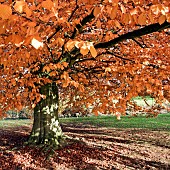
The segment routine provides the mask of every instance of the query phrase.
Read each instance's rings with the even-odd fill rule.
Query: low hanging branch
[[[109,48],[113,46],[118,43],[128,39],[132,39],[145,35],[155,32],[160,31],[167,28],[170,28],[170,24],[169,22],[165,22],[161,25],[158,23],[149,25],[137,30],[135,30],[131,32],[129,32],[120,36],[116,38],[106,42],[102,42],[94,45],[94,46],[96,49],[99,48]]]
[[[137,30],[132,31],[122,35],[112,40],[106,42],[102,42],[94,45],[94,46],[96,49],[101,48],[109,48],[125,40],[130,39],[134,40],[134,38],[141,37],[141,36],[149,34],[155,32],[160,31],[167,28],[170,28],[170,23],[168,22],[163,22],[165,23],[161,25],[158,23],[149,25]],[[75,57],[71,59],[73,64],[82,54],[79,52],[78,54],[77,52],[80,50],[76,48],[71,52],[72,55],[74,51],[75,54],[75,50],[77,54],[76,55]],[[91,17],[92,20],[92,15],[94,18],[93,12],[92,10],[91,14],[86,17],[82,20],[83,25],[82,26],[86,24],[86,22],[89,22]],[[121,59],[128,60],[130,61],[130,59],[122,58],[120,57]],[[113,53],[109,52],[106,52],[110,54],[113,55]],[[74,30],[76,31],[74,36],[76,35],[77,29]],[[120,58],[118,56],[114,56],[116,57]],[[78,25],[80,26],[79,23]]]

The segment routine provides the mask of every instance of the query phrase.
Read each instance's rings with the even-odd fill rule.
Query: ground
[[[27,139],[31,129],[31,125],[11,127],[0,128],[0,169],[5,170],[23,170],[27,169],[32,170],[36,169],[45,170],[99,170],[111,170],[118,169],[122,170],[145,169],[159,169],[166,170],[170,169],[170,135],[169,131],[134,128],[113,128],[99,127],[81,123],[63,123],[62,126],[65,134],[74,138],[75,140],[70,139],[65,147],[55,151],[53,156],[49,157],[49,152],[40,149],[22,145]]]

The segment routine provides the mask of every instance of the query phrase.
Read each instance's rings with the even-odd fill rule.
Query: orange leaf
[[[154,18],[151,12],[149,12],[148,15],[151,22],[152,23],[154,23]]]
[[[74,81],[69,82],[72,84],[70,85],[72,85],[77,88],[78,88],[79,85],[80,84]]]
[[[6,5],[0,4],[0,18],[4,19],[8,19],[12,14],[12,10],[11,7]]]
[[[68,86],[70,81],[67,80],[63,82],[65,83],[62,84],[63,87],[67,87]]]
[[[134,15],[138,14],[138,12],[137,8],[133,8],[135,9],[130,10],[130,14],[133,15]]]
[[[27,4],[25,8],[25,12],[28,18],[29,17],[32,15],[32,10],[30,10]]]
[[[19,111],[22,110],[23,107],[21,103],[19,101],[16,105],[16,107]]]
[[[61,79],[65,79],[65,80],[69,79],[69,75],[68,72],[64,71],[65,72],[61,75]]]
[[[75,42],[71,40],[69,40],[66,45],[66,46],[69,52],[70,51],[71,51],[75,45]]]
[[[79,88],[80,92],[84,92],[84,90],[85,90],[83,85],[80,85]]]
[[[110,67],[106,67],[105,70],[105,72],[111,72],[112,71]]]
[[[36,22],[30,22],[26,25],[28,25],[28,27],[35,27],[36,26]]]
[[[52,73],[51,71],[49,75],[52,77],[52,76],[56,76],[56,72],[54,71],[52,71]]]
[[[95,58],[97,56],[97,52],[95,48],[93,47],[95,46],[90,46],[90,51],[93,57]]]
[[[114,23],[117,28],[121,29],[122,28],[120,24],[116,19]]]
[[[14,4],[14,9],[18,12],[23,13],[24,11],[25,5],[26,7],[26,2],[24,1],[16,1],[15,6]]]
[[[127,25],[129,22],[129,14],[125,13],[127,14],[123,14],[122,17],[122,19],[123,23]]]
[[[49,10],[53,9],[51,8],[54,7],[54,3],[50,0],[45,0],[47,1],[43,1],[41,5],[42,7],[47,9]]]
[[[94,116],[98,116],[98,110],[95,108],[93,108],[92,112],[96,115]]]
[[[12,36],[14,44],[18,47],[20,47],[23,43],[23,38],[19,35],[13,35],[13,38]]]
[[[112,0],[112,5],[115,6],[118,4],[119,0],[114,0],[113,2]]]
[[[2,23],[4,22],[0,22],[0,34],[4,34],[6,30],[6,28],[5,24]]]
[[[99,7],[95,7],[94,12],[93,13],[96,18],[100,13],[101,11],[101,8]]]
[[[142,13],[142,15],[141,13],[138,19],[138,23],[141,25],[145,25],[146,23],[146,15]]]
[[[126,13],[126,9],[122,3],[120,6],[120,7],[123,14]]]
[[[63,46],[64,44],[64,39],[60,38],[57,38],[57,40],[60,46]]]
[[[50,72],[50,70],[51,70],[49,66],[44,66],[43,68],[43,72]]]
[[[80,53],[83,55],[87,55],[89,51],[88,47],[85,45],[83,45],[80,49]]]
[[[116,18],[118,6],[116,6],[112,8],[110,16],[111,19],[115,19]]]
[[[160,25],[164,23],[166,19],[165,15],[162,15],[160,16],[158,21]]]
[[[168,22],[170,22],[170,14],[168,14],[166,15],[167,21]]]
[[[66,62],[62,62],[63,66],[66,67],[68,66],[68,63]]]
[[[99,28],[100,30],[101,26],[101,22],[98,20],[96,23],[97,28]]]

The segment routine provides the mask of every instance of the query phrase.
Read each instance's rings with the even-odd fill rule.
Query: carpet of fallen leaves
[[[10,129],[0,129],[0,170],[32,170],[36,169],[41,170],[107,170],[121,169],[120,170],[146,169],[150,170],[161,169],[170,170],[170,133],[165,131],[155,131],[140,129],[112,129],[76,124],[63,124],[62,127],[65,133],[66,134],[76,139],[77,140],[70,140],[64,148],[57,150],[50,158],[48,152],[45,152],[40,148],[25,146],[24,143],[27,139],[31,129],[31,127],[17,127]]]

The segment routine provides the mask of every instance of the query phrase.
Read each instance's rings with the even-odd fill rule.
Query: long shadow
[[[20,146],[27,140],[28,136],[28,132],[30,132],[30,128],[26,126],[21,127],[23,128],[19,127],[21,128],[15,127],[17,128],[11,128],[3,130],[0,130],[0,146],[6,146],[11,147],[9,148],[16,146],[14,147],[18,147]],[[22,128],[22,133],[21,131]]]
[[[163,163],[155,161],[149,161],[141,159],[136,159],[136,158],[134,159],[126,156],[118,155],[118,157],[120,157],[122,161],[121,162],[129,167],[144,169],[150,169],[165,170],[169,170],[170,168],[170,164]]]
[[[79,126],[74,126],[74,124],[68,126],[67,124],[63,124],[61,125],[64,132],[67,132],[74,133],[76,137],[76,134],[80,134],[84,135],[88,134],[86,137],[87,138],[92,138],[92,136],[87,136],[90,134],[93,135],[98,135],[94,137],[97,139],[98,139],[102,138],[99,136],[101,135],[106,135],[105,140],[112,142],[115,142],[129,144],[134,142],[135,139],[136,142],[145,143],[146,141],[146,139],[138,138],[131,140],[132,139],[125,139],[121,138],[121,136],[114,136],[109,132],[105,132],[102,130],[95,127],[90,128],[89,126],[85,126],[83,129],[82,127],[78,125]],[[170,146],[167,140],[167,143],[159,143],[158,141],[152,140],[147,140],[147,143],[149,143],[153,145],[165,148],[170,149]],[[135,135],[136,130],[130,130],[125,133],[134,133]],[[142,133],[145,130],[141,130]],[[139,133],[139,129],[137,132]],[[105,138],[103,136],[101,137]],[[119,137],[120,137],[120,138],[116,138]]]
[[[19,127],[4,129],[0,129],[0,169],[5,170],[22,170],[22,169],[21,165],[15,162],[16,159],[14,153],[13,155],[13,151],[14,147],[17,152],[18,152],[23,145],[26,140],[27,142],[28,137],[28,133],[30,130],[30,128],[26,126],[21,127],[23,128]],[[16,149],[17,147],[18,149],[18,150]],[[22,128],[22,133],[21,131]]]
[[[85,170],[83,169],[90,170],[98,170],[96,169],[110,170],[123,169],[121,168],[124,167],[131,169],[133,168],[138,169],[160,169],[169,170],[170,166],[170,164],[165,164],[160,162],[143,160],[144,159],[136,159],[126,156],[123,155],[116,150],[116,147],[111,153],[111,150],[106,148],[102,148],[86,145],[88,144],[78,142],[68,146],[60,151],[56,152],[59,154],[54,158],[55,161],[60,163],[62,164],[66,163],[66,166],[72,168],[76,170]],[[116,165],[116,163],[121,164],[119,165],[123,166],[119,168]],[[51,163],[51,167],[56,168],[52,165]]]
[[[0,132],[0,169],[5,170],[21,170],[30,169],[28,170],[44,168],[48,170],[56,170],[60,164],[69,169],[82,170],[95,170],[99,169],[104,170],[115,170],[122,169],[122,167],[132,169],[157,169],[170,170],[170,164],[160,162],[144,160],[144,159],[133,158],[123,155],[119,151],[115,144],[111,149],[108,147],[100,147],[87,144],[87,143],[75,141],[70,141],[69,145],[68,145],[61,149],[55,150],[55,154],[50,158],[48,160],[48,153],[44,153],[40,148],[27,147],[29,146],[22,147],[24,142],[28,139],[28,133],[20,133],[19,129],[12,132],[10,131]],[[107,138],[99,135],[98,140],[107,140],[112,142],[125,142],[121,140],[117,141],[113,138]],[[31,130],[26,128],[25,131],[23,130],[22,132],[28,132]],[[18,150],[10,150],[14,147],[18,147]],[[26,168],[25,163],[31,164]],[[85,130],[84,135],[89,132]],[[18,160],[22,157],[23,159],[22,161]],[[28,159],[24,159],[27,155]],[[79,131],[80,134],[84,131]],[[8,150],[5,150],[6,147]]]

